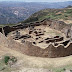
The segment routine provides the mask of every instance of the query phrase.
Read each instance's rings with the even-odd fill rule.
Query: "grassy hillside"
[[[34,21],[38,21],[42,20],[46,18],[57,20],[63,19],[64,20],[72,20],[72,8],[70,6],[70,8],[56,9],[45,9],[33,14],[33,15],[28,18],[27,20],[23,21],[23,23],[34,22]]]
[[[14,26],[15,24],[0,24],[0,29],[1,27],[10,26]],[[16,25],[17,25],[18,24],[16,24]]]

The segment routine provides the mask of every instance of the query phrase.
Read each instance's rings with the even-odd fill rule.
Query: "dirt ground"
[[[61,67],[65,66],[72,65],[72,56],[65,57],[59,58],[46,58],[34,57],[25,55],[18,52],[5,47],[0,46],[0,57],[4,55],[12,55],[16,57],[17,57],[18,60],[16,64],[14,66],[13,64],[12,70],[16,69],[15,70],[15,72],[20,71],[18,72],[53,72],[52,69],[54,68]],[[32,71],[32,70],[33,70],[34,71]]]
[[[65,20],[61,19],[58,21],[62,21],[66,23],[67,24],[72,24],[72,20]]]
[[[72,66],[72,54],[71,56],[56,58],[44,58],[38,57],[28,56],[16,51],[6,47],[7,46],[3,44],[6,43],[6,42],[2,43],[1,42],[0,49],[0,58],[6,55],[11,55],[16,57],[17,59],[17,63],[16,63],[10,68],[11,67],[6,67],[8,68],[3,71],[0,71],[1,72],[63,72],[61,71],[55,71],[58,69],[60,69],[60,67],[64,67],[63,68],[67,66]],[[60,32],[52,29],[51,29],[47,27],[40,27],[42,28],[46,31],[44,36],[41,37],[45,38],[48,37],[52,37],[58,35],[64,36],[65,35]],[[27,30],[22,29],[24,30],[20,30],[21,34],[27,34],[28,30],[26,29]],[[45,46],[44,44],[39,45],[41,44],[36,44],[39,46],[44,47],[42,46],[46,47]],[[11,38],[12,34],[13,33],[10,33],[8,37],[10,36]],[[37,26],[36,30],[38,28]],[[18,40],[17,42],[19,42]],[[56,70],[54,70],[55,68]]]

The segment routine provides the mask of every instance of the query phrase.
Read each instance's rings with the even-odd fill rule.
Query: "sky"
[[[1,1],[19,1],[30,2],[61,2],[68,1],[72,1],[72,0],[0,0]]]

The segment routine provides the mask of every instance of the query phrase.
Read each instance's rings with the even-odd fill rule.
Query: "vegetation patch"
[[[65,8],[63,9],[45,9],[33,14],[33,16],[32,14],[29,18],[22,22],[23,23],[27,23],[36,21],[40,21],[47,18],[47,19],[50,18],[48,19],[59,20],[61,19],[66,20],[72,20],[72,9]]]
[[[5,56],[4,58],[4,62],[6,65],[15,63],[16,61],[17,63],[17,58],[16,58],[13,56]]]

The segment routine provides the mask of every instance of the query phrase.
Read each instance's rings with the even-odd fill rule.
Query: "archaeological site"
[[[2,28],[0,28],[0,33],[1,31],[0,36],[1,34],[0,38],[1,36],[0,40],[1,40],[0,42],[5,45],[5,46],[9,48],[20,52],[27,55],[32,56],[39,57],[52,58],[63,57],[67,56],[72,55],[72,26],[69,26],[71,25],[65,23],[62,21],[53,20],[49,19],[44,19],[43,21],[31,23],[25,24],[20,24],[15,26],[9,27],[11,26],[6,26]]]

